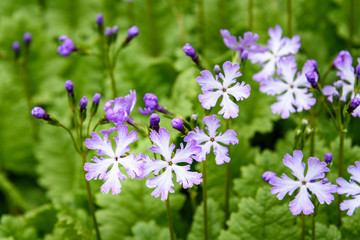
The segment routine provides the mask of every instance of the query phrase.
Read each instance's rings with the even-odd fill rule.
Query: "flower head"
[[[198,82],[203,92],[204,93],[199,95],[199,100],[205,109],[209,109],[215,106],[218,100],[222,95],[222,100],[220,104],[222,108],[218,113],[223,115],[225,119],[234,118],[238,117],[239,107],[230,99],[230,95],[234,97],[237,101],[242,100],[250,96],[250,85],[243,82],[240,83],[235,80],[242,75],[239,71],[240,67],[237,63],[233,64],[227,60],[223,65],[224,74],[220,73],[214,77],[211,72],[207,70],[201,71],[201,76],[197,77],[196,81]],[[222,79],[222,83],[219,81],[219,77]]]
[[[86,180],[96,179],[98,178],[106,182],[101,187],[101,192],[107,193],[111,190],[113,195],[121,192],[121,184],[119,180],[124,181],[127,177],[121,172],[120,167],[123,166],[130,178],[141,177],[143,169],[142,166],[143,164],[141,160],[142,155],[140,154],[136,156],[135,153],[125,154],[130,151],[129,145],[137,140],[138,137],[136,131],[131,131],[128,135],[128,127],[125,125],[119,125],[117,128],[118,135],[114,139],[116,143],[116,147],[114,152],[110,139],[109,141],[106,133],[102,139],[96,132],[91,133],[92,138],[86,139],[85,144],[88,149],[93,149],[98,150],[97,155],[107,156],[106,158],[102,157],[98,158],[96,155],[93,159],[91,163],[85,163],[84,168],[87,172],[85,176]]]
[[[129,120],[130,116],[130,114],[134,108],[136,103],[136,91],[134,90],[130,90],[130,94],[124,97],[119,97],[112,100],[107,101],[104,106],[104,109],[106,113],[106,117],[109,121],[113,122],[117,125],[119,125]]]
[[[95,95],[94,93],[93,100],[93,104],[99,104],[101,98],[101,94],[97,93]]]
[[[88,100],[86,96],[85,96],[81,98],[79,103],[80,111],[84,111],[86,109],[88,102]]]
[[[218,135],[217,130],[220,126],[220,120],[216,118],[216,114],[211,116],[206,116],[203,120],[204,124],[206,125],[205,129],[207,130],[208,134],[207,134],[197,126],[194,131],[189,132],[187,136],[184,139],[184,141],[189,142],[195,140],[197,144],[201,147],[201,152],[198,156],[198,161],[202,161],[206,159],[206,155],[210,153],[212,147],[215,155],[215,160],[218,165],[230,162],[230,158],[228,155],[228,148],[220,144],[229,145],[229,144],[233,145],[239,142],[235,131],[228,129],[224,134],[220,133]]]
[[[23,39],[25,46],[29,46],[31,42],[32,38],[32,37],[31,33],[27,32],[25,34],[24,32]]]
[[[325,178],[325,173],[330,171],[325,162],[321,162],[317,157],[310,157],[308,161],[308,166],[306,175],[304,175],[305,167],[305,163],[302,162],[303,154],[300,150],[295,150],[292,155],[286,154],[283,160],[284,165],[291,169],[293,175],[298,179],[294,180],[285,174],[282,174],[281,178],[275,176],[270,179],[269,183],[274,186],[271,190],[271,194],[277,194],[278,199],[282,200],[286,194],[292,195],[299,187],[299,191],[294,200],[289,203],[290,209],[293,215],[297,215],[303,212],[306,216],[314,212],[314,206],[310,199],[309,191],[316,196],[318,200],[321,204],[325,203],[330,204],[335,197],[331,194],[336,192],[337,188],[329,182],[321,180]]]
[[[65,89],[67,90],[68,94],[72,95],[74,94],[73,90],[74,86],[73,82],[71,80],[67,80],[65,83]]]
[[[154,113],[152,114],[151,115],[149,120],[150,124],[150,129],[152,129],[158,132],[159,132],[160,127],[159,126],[160,118],[158,114]]]
[[[58,53],[63,56],[68,56],[73,52],[77,50],[73,41],[73,40],[64,35],[62,36],[60,36],[59,39],[62,43],[57,49]]]
[[[18,57],[20,52],[20,43],[17,41],[16,41],[12,43],[12,48],[14,52],[16,57]]]
[[[325,153],[325,161],[327,164],[331,163],[333,158],[333,154],[331,153]]]
[[[127,32],[127,36],[126,41],[130,41],[131,40],[139,34],[139,30],[137,26],[133,26],[129,28]]]
[[[100,12],[99,14],[97,14],[96,18],[96,22],[98,26],[98,28],[102,28],[103,27],[104,19],[103,21],[103,16]]]
[[[357,184],[360,183],[360,162],[356,161],[354,166],[350,166],[348,167],[348,171],[352,176],[350,177],[350,181],[348,182],[343,178],[341,177],[336,180],[339,186],[337,189],[337,193],[340,194],[346,194],[346,197],[352,196],[354,198],[352,199],[344,200],[340,205],[340,209],[344,211],[344,210],[348,210],[347,215],[351,216],[354,212],[356,208],[360,207],[360,186]]]
[[[43,108],[39,107],[34,107],[31,112],[31,114],[36,118],[41,119],[45,119],[50,116],[47,115],[49,114],[46,114],[45,110]]]
[[[175,191],[171,188],[174,187],[173,178],[173,172],[175,173],[177,182],[182,185],[185,189],[193,186],[193,184],[200,184],[202,181],[202,173],[194,172],[189,171],[193,159],[201,150],[194,141],[188,142],[185,148],[182,143],[180,149],[177,149],[175,155],[172,155],[175,145],[170,143],[170,133],[165,129],[160,127],[159,133],[153,130],[150,134],[150,138],[155,145],[150,147],[150,151],[160,154],[164,160],[154,159],[150,159],[147,155],[145,159],[143,178],[152,172],[158,176],[156,176],[147,180],[146,185],[150,188],[155,188],[151,195],[158,198],[161,194],[161,200],[167,200],[169,192],[173,193]],[[164,169],[164,170],[159,176],[158,173]]]
[[[252,62],[260,64],[264,67],[260,72],[256,73],[253,77],[254,80],[261,82],[273,76],[276,71],[279,61],[282,57],[297,53],[301,45],[300,42],[300,37],[296,35],[291,39],[287,37],[282,38],[282,28],[278,25],[274,28],[269,28],[269,33],[270,37],[267,47],[269,51],[262,53],[257,53],[253,54],[249,57]]]

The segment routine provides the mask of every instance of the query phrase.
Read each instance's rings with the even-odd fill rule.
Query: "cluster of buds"
[[[25,48],[25,52],[28,53],[30,45],[32,38],[32,37],[31,33],[27,32],[23,34],[23,41]],[[20,56],[21,45],[19,41],[15,41],[12,43],[12,47],[15,57],[15,59],[18,59]]]

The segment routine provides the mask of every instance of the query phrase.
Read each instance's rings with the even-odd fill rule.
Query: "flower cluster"
[[[60,36],[59,39],[62,43],[57,49],[57,51],[60,55],[68,57],[72,52],[77,51],[77,48],[76,48],[74,43],[73,40],[64,35],[62,36]]]

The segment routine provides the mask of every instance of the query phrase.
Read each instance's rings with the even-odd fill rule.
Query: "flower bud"
[[[249,52],[245,51],[241,54],[241,60],[243,61],[247,59],[248,59],[248,53]]]
[[[98,105],[101,98],[101,94],[97,93],[95,95],[94,93],[93,100],[93,104],[97,104]]]
[[[34,107],[31,112],[31,113],[35,118],[40,119],[44,119],[48,117],[48,113],[47,115],[45,111],[43,108],[36,106],[38,107]]]
[[[145,107],[152,109],[156,109],[158,105],[158,99],[156,95],[152,93],[146,93],[144,96],[143,100],[145,104]]]
[[[221,70],[220,66],[219,65],[215,65],[214,68],[214,72],[217,74],[219,74]]]
[[[65,88],[67,91],[69,95],[73,95],[74,94],[73,91],[74,84],[73,83],[71,80],[67,80],[65,83]]]
[[[133,26],[128,29],[127,37],[126,41],[128,42],[138,35],[139,34],[139,30],[137,26]]]
[[[356,72],[356,79],[359,80],[360,78],[360,62],[356,67],[355,74]]]
[[[333,158],[333,157],[332,153],[325,153],[325,162],[328,164],[330,164]]]
[[[98,13],[96,17],[96,21],[98,28],[98,29],[102,29],[103,27],[103,21],[104,23],[103,18],[103,16],[100,12],[99,15]]]
[[[97,111],[99,104],[100,98],[101,100],[101,95],[99,93],[95,93],[97,94],[94,94],[93,99],[93,101],[90,114],[91,114],[91,116],[95,115]]]
[[[262,175],[262,179],[266,182],[267,182],[268,184],[271,179],[272,178],[276,176],[276,173],[275,173],[271,171],[267,171]]]
[[[25,46],[29,46],[32,39],[32,37],[31,33],[27,32],[23,35],[23,39]]]
[[[80,112],[81,111],[87,110],[86,109],[88,102],[87,97],[83,96],[85,97],[82,97],[79,103],[80,108]]]
[[[319,90],[318,83],[317,85],[318,79],[319,77],[317,72],[315,71],[309,71],[311,72],[307,72],[305,75],[308,81],[311,85],[314,88],[318,90]]]
[[[183,50],[185,54],[193,59],[194,61],[198,59],[198,57],[194,48],[188,43],[187,43],[183,46]]]
[[[159,126],[160,118],[158,114],[154,113],[150,116],[150,128],[158,132],[160,127]]]
[[[315,71],[318,72],[318,68],[316,60],[309,59],[311,60],[307,60],[305,65],[307,65],[313,70],[311,71]]]
[[[110,27],[106,27],[105,31],[105,35],[109,37],[110,36],[112,35],[112,28]]]
[[[13,42],[12,47],[15,54],[15,58],[19,58],[20,54],[20,43],[18,41],[14,41],[16,42]]]
[[[176,117],[172,119],[171,124],[173,128],[183,133],[184,135],[185,133],[185,129],[183,123],[183,121],[179,118]]]
[[[113,35],[117,35],[119,28],[117,25],[114,25],[111,29]]]
[[[352,99],[349,106],[347,110],[348,113],[352,113],[360,104],[360,98],[355,97],[355,98]]]

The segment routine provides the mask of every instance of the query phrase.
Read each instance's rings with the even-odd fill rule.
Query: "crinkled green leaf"
[[[26,221],[24,217],[22,216],[18,216],[4,215],[1,217],[0,228],[0,239],[4,239],[11,240],[13,239],[34,240],[40,239],[37,235],[36,229],[34,227],[26,225]]]
[[[315,234],[315,239],[322,240],[338,240],[343,239],[341,233],[335,225],[331,225],[327,226],[321,223],[316,223]],[[309,236],[307,239],[311,239]]]
[[[166,240],[170,238],[169,229],[164,227],[160,227],[156,225],[155,221],[152,221],[148,222],[139,222],[135,224],[132,228],[133,237],[126,237],[125,240]]]

